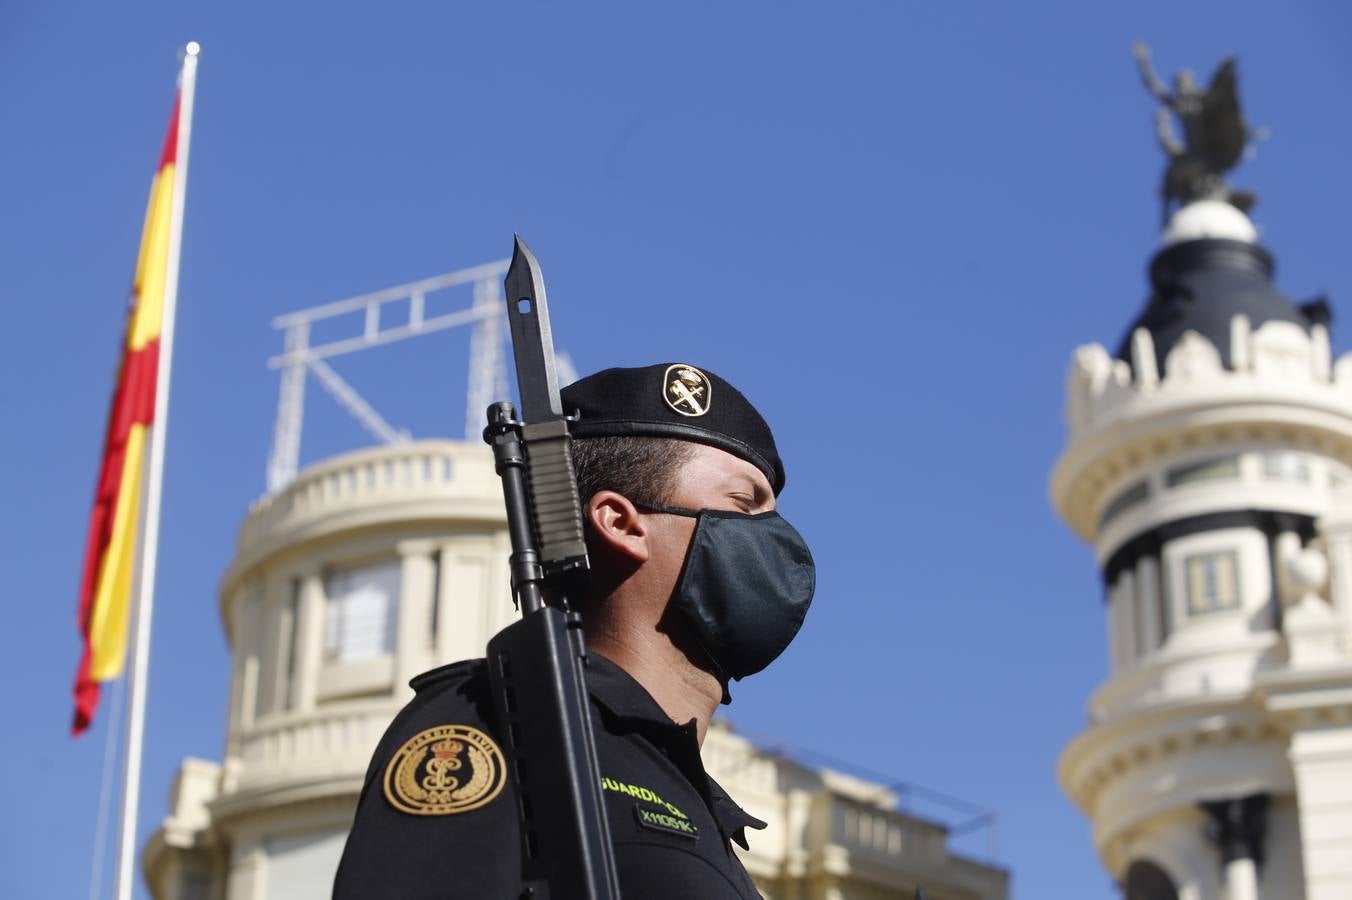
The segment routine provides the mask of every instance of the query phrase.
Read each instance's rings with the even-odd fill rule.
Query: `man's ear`
[[[621,494],[607,490],[596,492],[588,502],[585,513],[595,539],[604,547],[636,563],[646,562],[649,557],[648,530],[635,506]]]

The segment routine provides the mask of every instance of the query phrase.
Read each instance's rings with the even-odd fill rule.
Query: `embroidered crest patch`
[[[480,730],[465,725],[443,725],[422,731],[404,743],[386,764],[383,780],[384,796],[395,809],[414,815],[446,815],[466,812],[484,806],[498,796],[505,783],[506,768],[503,754],[494,741]]]
[[[663,399],[672,410],[684,416],[695,417],[701,416],[708,412],[711,400],[712,385],[707,376],[700,370],[686,364],[678,364],[667,367],[664,379]]]

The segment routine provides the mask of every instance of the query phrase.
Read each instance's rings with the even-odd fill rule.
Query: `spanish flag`
[[[177,241],[174,202],[181,96],[176,96],[159,164],[152,183],[133,284],[118,374],[110,410],[88,533],[79,599],[78,620],[84,646],[75,685],[75,711],[72,733],[78,735],[89,726],[99,699],[100,683],[120,677],[124,668],[142,524],[149,438],[155,417],[157,379],[160,375],[160,343],[168,284],[171,242]]]

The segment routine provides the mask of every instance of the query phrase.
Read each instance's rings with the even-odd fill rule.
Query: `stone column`
[[[1321,720],[1310,714],[1300,716],[1300,724],[1292,733],[1289,754],[1297,784],[1301,847],[1307,900],[1345,900],[1352,895],[1352,725],[1344,714],[1343,720]]]
[[[1108,604],[1107,615],[1110,658],[1114,674],[1125,670],[1131,663],[1128,622],[1131,612],[1131,586],[1122,572],[1108,590]]]
[[[286,698],[286,655],[288,644],[287,638],[290,631],[288,605],[291,589],[290,578],[272,577],[263,584],[257,649],[259,655],[257,701],[253,714],[260,716],[277,713],[282,709]]]
[[[1162,631],[1160,619],[1160,570],[1158,558],[1144,555],[1139,561],[1136,568],[1136,591],[1135,601],[1137,613],[1136,619],[1140,627],[1137,641],[1138,655],[1143,656],[1153,652],[1160,645],[1162,638]]]
[[[259,697],[259,673],[264,607],[263,590],[257,582],[250,582],[246,588],[240,589],[233,607],[233,626],[231,644],[234,660],[233,696],[221,778],[221,788],[224,793],[234,790],[243,767],[240,759],[242,736],[254,727]]]
[[[785,857],[782,871],[786,900],[797,900],[801,895],[799,887],[804,881],[812,863],[812,849],[808,840],[812,809],[812,794],[807,790],[797,788],[789,790],[784,800],[785,846]],[[792,894],[788,889],[792,885]]]
[[[293,643],[295,658],[292,662],[291,702],[293,711],[302,712],[313,710],[316,706],[319,671],[322,664],[325,609],[325,594],[322,576],[318,568],[311,568],[300,574],[295,616]]]
[[[498,617],[505,614],[501,608],[494,609],[487,595],[487,586],[493,561],[491,545],[480,537],[459,536],[445,543],[442,550],[442,587],[446,626],[438,634],[438,656],[444,662],[484,656],[487,641],[497,630]],[[507,603],[507,612],[511,612],[511,604]]]
[[[1289,606],[1298,600],[1289,576],[1289,561],[1301,553],[1302,546],[1300,536],[1292,531],[1284,531],[1273,537],[1272,555],[1276,568],[1273,581],[1278,595],[1277,600],[1281,607]]]
[[[1120,607],[1118,622],[1119,633],[1118,638],[1123,669],[1131,668],[1137,663],[1142,649],[1140,645],[1136,625],[1138,602],[1135,571],[1125,568],[1119,576],[1117,603]]]
[[[226,900],[263,900],[266,892],[266,853],[260,837],[253,833],[236,839],[230,849],[230,856],[227,866],[227,883],[224,893]]]
[[[1120,592],[1115,584],[1106,588],[1105,617],[1106,624],[1107,646],[1111,673],[1115,674],[1121,667],[1121,656],[1119,648],[1119,600]]]
[[[402,560],[400,597],[398,602],[394,676],[396,694],[406,693],[409,680],[429,668],[429,657],[434,646],[431,630],[435,587],[434,582],[435,565],[433,557],[437,549],[435,542],[428,540],[407,540],[399,543],[397,548]],[[445,616],[441,616],[440,624],[445,628]]]
[[[485,620],[484,642],[503,627],[519,618],[520,613],[513,606],[510,582],[510,537],[506,527],[494,531],[485,598],[489,615]]]
[[[251,583],[237,591],[232,607],[233,628],[231,638],[231,648],[234,659],[234,680],[232,686],[230,729],[232,733],[239,729],[252,728],[256,714],[258,697],[258,671],[262,636],[263,598],[258,583]]]
[[[1227,900],[1259,900],[1258,875],[1262,865],[1267,824],[1268,794],[1260,793],[1241,798],[1204,802],[1198,805],[1210,818],[1207,829],[1207,836],[1217,847],[1220,853]]]
[[[1225,872],[1225,879],[1227,886],[1227,900],[1259,900],[1257,868],[1253,860],[1245,858],[1238,858],[1227,864]]]

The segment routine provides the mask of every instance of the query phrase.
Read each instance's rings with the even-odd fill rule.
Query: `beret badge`
[[[691,417],[703,416],[709,411],[711,398],[712,386],[708,377],[697,368],[684,364],[676,364],[667,367],[663,380],[663,399],[672,410],[681,415]]]

